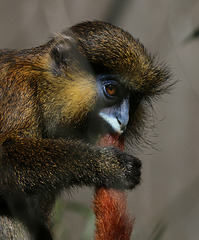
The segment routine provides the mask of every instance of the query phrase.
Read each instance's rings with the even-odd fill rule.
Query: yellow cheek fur
[[[49,90],[49,82],[47,85],[43,84],[42,95],[45,96],[43,107],[44,105],[44,114],[47,119],[58,119],[56,120],[65,123],[63,124],[77,123],[83,120],[86,116],[92,109],[95,104],[96,99],[97,95],[97,90],[96,81],[93,76],[85,73],[81,73],[77,73],[72,76],[68,75],[57,79],[53,78],[53,76],[48,76],[48,79],[51,79],[50,84],[50,93]]]
[[[82,120],[92,108],[95,104],[97,94],[96,87],[96,82],[91,79],[89,79],[85,77],[79,77],[77,76],[74,81],[72,80],[60,91],[59,98],[65,103],[62,108],[62,116],[64,116],[69,122],[72,121],[78,122]]]

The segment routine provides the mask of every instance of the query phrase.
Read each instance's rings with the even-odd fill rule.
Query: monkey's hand
[[[99,168],[97,169],[96,180],[96,185],[101,187],[102,186],[109,187],[107,188],[126,189],[130,189],[134,188],[137,184],[139,184],[141,176],[141,167],[142,165],[140,160],[120,150],[115,147],[106,147],[101,149],[101,154],[102,158],[99,162]]]

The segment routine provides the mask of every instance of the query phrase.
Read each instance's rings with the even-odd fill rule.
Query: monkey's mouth
[[[93,133],[93,137],[89,138],[92,139],[92,143],[95,145],[102,146],[111,146],[109,145],[120,147],[118,148],[123,149],[124,141],[124,135],[125,135],[123,130],[117,131],[111,127],[108,123],[104,121],[104,122],[99,125],[97,129],[99,130],[97,131],[93,131],[90,135],[91,137]],[[120,145],[121,141],[123,145],[122,146],[118,146],[118,142]]]
[[[90,143],[95,145],[101,141],[99,140],[105,137],[108,144],[109,141],[110,142],[113,137],[117,139],[121,138],[119,137],[123,135],[124,135],[125,129],[120,126],[120,128],[118,125],[117,129],[108,121],[102,117],[101,116],[96,117],[95,115],[89,115],[86,122],[87,122],[86,126],[83,131],[87,134],[83,134],[83,136],[86,136],[86,140]],[[108,137],[108,136],[112,136],[112,137]]]

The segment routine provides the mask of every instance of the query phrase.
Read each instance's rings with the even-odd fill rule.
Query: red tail
[[[129,218],[127,211],[126,200],[126,196],[125,192],[111,189],[100,188],[96,190],[93,203],[94,203],[94,211],[96,218],[96,225],[95,240],[130,240],[131,233],[133,228],[133,220]],[[122,150],[124,149],[124,139],[118,136],[107,135],[101,139],[98,145],[103,146],[113,145],[116,146]]]
[[[129,219],[127,212],[126,205],[126,195],[124,192],[111,189],[99,188],[101,189],[96,190],[94,202],[94,210],[96,217],[96,227],[95,240],[130,240],[130,238],[133,226],[133,221]]]

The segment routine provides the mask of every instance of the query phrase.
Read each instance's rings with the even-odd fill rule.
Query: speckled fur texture
[[[21,235],[26,239],[37,239],[52,239],[49,227],[52,209],[56,198],[60,191],[71,186],[96,186],[115,187],[127,189],[132,189],[140,182],[141,168],[141,162],[132,155],[112,147],[98,147],[88,140],[89,128],[92,123],[88,121],[89,113],[93,111],[98,97],[96,78],[96,74],[116,74],[121,82],[131,93],[130,106],[130,118],[125,135],[125,140],[130,143],[135,139],[139,140],[147,121],[146,115],[148,104],[153,99],[167,91],[172,84],[169,72],[163,64],[158,64],[155,59],[146,50],[142,44],[128,33],[119,28],[105,22],[95,21],[82,23],[74,26],[57,35],[45,44],[34,48],[22,50],[0,50],[0,57],[0,231],[4,232],[4,238],[9,239],[20,239],[16,233],[16,224],[21,225],[19,232],[29,231]],[[4,229],[5,221],[9,221],[9,228]],[[23,211],[18,211],[18,206],[24,206]]]

